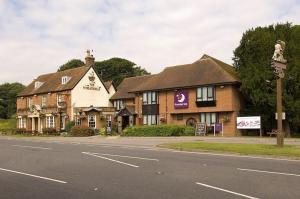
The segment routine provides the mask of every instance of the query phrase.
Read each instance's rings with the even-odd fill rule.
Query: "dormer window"
[[[36,89],[42,86],[43,84],[43,82],[36,81],[35,84],[35,89]]]
[[[63,76],[61,79],[61,83],[64,84],[65,84],[72,78],[68,76]]]

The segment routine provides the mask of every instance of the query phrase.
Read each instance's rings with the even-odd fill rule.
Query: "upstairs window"
[[[121,110],[123,107],[124,109],[123,105],[123,101],[121,100],[117,100],[115,101],[114,102],[114,106],[116,109],[117,110]]]
[[[27,99],[27,104],[28,108],[31,108],[32,104],[32,98],[30,97],[28,98]]]
[[[43,84],[43,82],[37,81],[36,80],[34,87],[36,88],[34,89],[40,88]]]
[[[57,104],[59,107],[59,103],[62,102],[62,95],[61,94],[57,94]]]
[[[45,95],[43,95],[42,98],[41,106],[44,107],[46,106],[47,102],[47,96]]]
[[[211,86],[207,86],[209,87],[201,87],[197,88],[197,99],[195,100],[200,101],[214,101],[215,99],[215,87]]]
[[[61,83],[64,84],[65,84],[72,78],[68,76],[63,76],[61,79]]]
[[[158,93],[156,92],[150,91],[148,92],[144,92],[143,95],[143,104],[145,105],[154,104],[158,104]]]

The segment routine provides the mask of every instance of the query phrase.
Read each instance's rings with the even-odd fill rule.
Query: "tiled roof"
[[[40,76],[28,85],[22,92],[17,95],[19,96],[26,96],[44,93],[55,92],[73,89],[77,84],[90,68],[91,67],[82,66],[84,67],[80,67],[63,71],[54,73],[46,74]],[[64,76],[72,77],[71,78],[66,84],[61,84],[61,78]],[[39,88],[35,88],[35,82],[41,82],[42,84]]]
[[[135,96],[133,93],[129,93],[130,90],[148,80],[149,79],[156,75],[144,75],[146,76],[141,76],[131,77],[125,78],[117,88],[117,92],[111,97],[111,100],[120,99],[125,99],[134,98]]]
[[[131,92],[136,92],[152,90],[158,90],[178,88],[198,86],[203,85],[218,84],[237,83],[241,81],[238,76],[233,67],[225,63],[218,60],[207,55],[203,55],[201,59],[191,64],[181,65],[169,67],[165,68],[164,70],[146,81],[144,81],[140,84],[137,84],[128,91]]]

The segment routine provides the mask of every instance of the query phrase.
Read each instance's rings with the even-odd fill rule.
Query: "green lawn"
[[[289,145],[285,145],[284,148],[278,148],[278,147],[274,145],[256,144],[243,144],[223,143],[219,143],[197,142],[183,142],[181,143],[174,143],[162,144],[158,146],[160,147],[174,149],[178,150],[191,151],[209,151],[224,152],[235,153],[245,155],[263,155],[280,156],[293,157],[299,159],[300,159],[300,147]]]
[[[5,119],[0,119],[0,129],[15,129],[16,127],[16,119],[7,119],[3,120]]]

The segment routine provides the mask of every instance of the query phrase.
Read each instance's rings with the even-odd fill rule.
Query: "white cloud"
[[[165,66],[190,63],[198,59],[204,52],[231,64],[234,49],[238,44],[243,32],[250,28],[257,26],[289,21],[298,24],[300,19],[300,3],[296,0],[281,1],[277,0],[255,0],[249,1],[227,0],[207,0],[203,1],[193,0],[153,0],[149,1],[137,0],[55,0],[51,1],[43,0],[31,0],[26,1],[18,0],[0,0],[0,63],[1,77],[0,82],[7,82],[20,81],[27,84],[34,78],[41,74],[55,71],[60,65],[73,58],[83,58],[85,49],[89,48],[94,49],[96,60],[101,60],[113,57],[124,57],[144,67],[154,73],[161,71]]]

